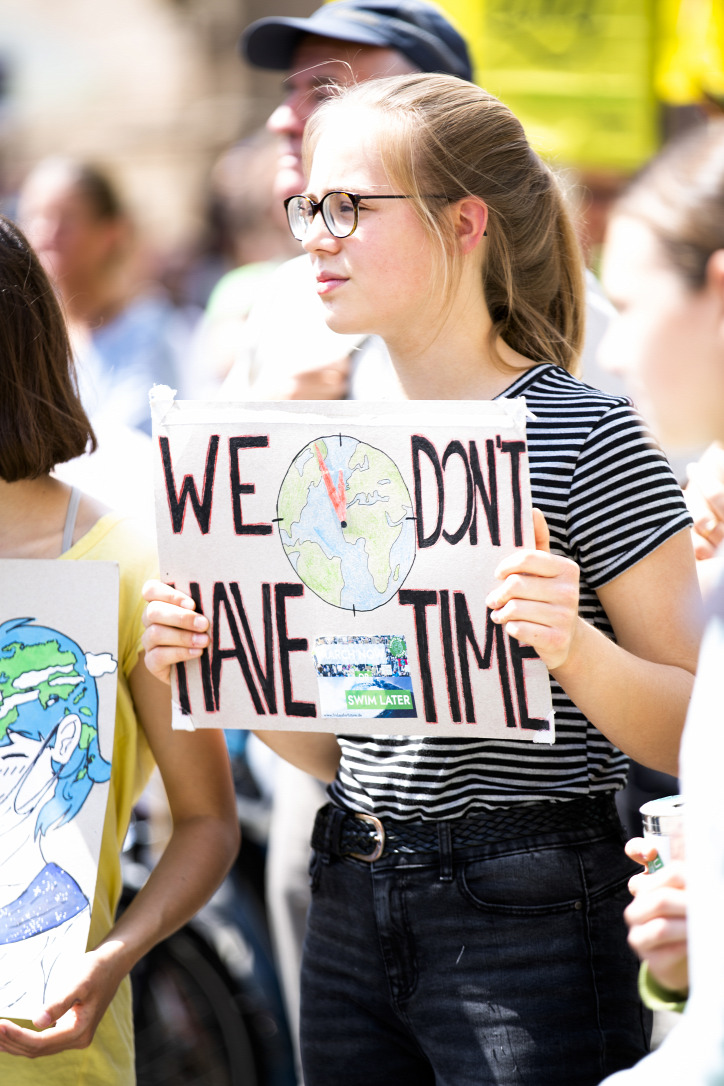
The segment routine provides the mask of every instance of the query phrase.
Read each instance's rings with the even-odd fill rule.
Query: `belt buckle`
[[[380,819],[373,815],[365,813],[358,813],[354,812],[354,817],[369,824],[374,828],[376,840],[375,847],[372,853],[364,854],[353,852],[347,854],[356,859],[371,863],[375,861],[381,857],[385,847],[385,832],[384,827]]]

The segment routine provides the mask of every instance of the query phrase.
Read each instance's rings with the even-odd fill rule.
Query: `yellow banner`
[[[687,105],[719,99],[724,108],[724,0],[659,0],[657,11],[659,23],[659,36],[657,47],[656,91],[661,100],[670,105]]]
[[[628,170],[637,167],[656,150],[658,143],[657,106],[654,91],[655,41],[654,0],[445,0],[443,5],[472,44],[478,82],[507,103],[521,119],[536,150],[560,163],[586,167]]]

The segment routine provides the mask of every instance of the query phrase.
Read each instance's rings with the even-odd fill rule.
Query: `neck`
[[[478,287],[467,294],[457,290],[455,303],[448,314],[433,327],[421,323],[416,335],[406,330],[400,337],[387,339],[386,343],[404,396],[408,399],[432,399],[487,400],[501,394],[520,374],[537,363],[520,355],[501,340],[497,342],[498,360],[491,349],[489,337],[492,323]]]
[[[91,330],[113,319],[127,304],[127,292],[120,276],[113,270],[105,273],[101,272],[96,277],[83,277],[82,281],[63,281],[60,285],[64,308],[69,325],[76,330],[86,328]]]
[[[56,558],[61,552],[62,537],[69,497],[69,487],[47,474],[38,478],[9,483],[0,478],[0,558]]]

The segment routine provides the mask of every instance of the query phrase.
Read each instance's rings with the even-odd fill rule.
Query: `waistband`
[[[566,831],[621,829],[613,793],[606,793],[600,796],[563,801],[520,804],[487,812],[483,815],[447,820],[399,821],[385,819],[363,812],[348,812],[331,803],[321,808],[317,814],[312,835],[312,846],[316,851],[329,856],[348,857],[371,862],[393,853],[429,853],[440,850],[443,837],[448,850],[457,851],[477,845],[495,843],[527,836]]]

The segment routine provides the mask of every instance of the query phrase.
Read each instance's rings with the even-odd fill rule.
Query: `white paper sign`
[[[484,602],[500,560],[517,546],[534,546],[523,401],[379,404],[335,403],[223,404],[178,401],[164,388],[153,397],[158,541],[163,578],[192,595],[212,624],[212,645],[198,662],[178,668],[176,698],[189,726],[398,734],[489,736],[550,743],[554,741],[548,671],[539,659],[491,622]]]
[[[0,560],[0,1016],[33,1019],[54,996],[65,991],[66,978],[86,950],[108,792],[114,736],[118,645],[118,568],[116,563],[26,560]]]

